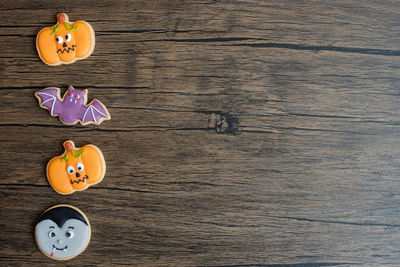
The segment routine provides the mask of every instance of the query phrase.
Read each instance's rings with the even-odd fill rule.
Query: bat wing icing
[[[86,106],[87,108],[83,113],[81,119],[81,121],[83,125],[91,123],[99,124],[104,120],[109,120],[111,117],[106,107],[99,101],[95,99],[90,103]]]
[[[55,116],[59,114],[56,112],[58,104],[60,103],[60,99],[59,90],[58,88],[46,88],[35,93],[35,96],[38,98],[40,107],[45,108],[49,110],[51,115]]]

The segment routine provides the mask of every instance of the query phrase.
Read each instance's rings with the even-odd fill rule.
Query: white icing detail
[[[82,121],[82,123],[85,123],[85,118],[87,113],[89,109],[89,108],[85,111]]]
[[[67,42],[71,41],[71,35],[69,32],[65,37],[66,42]]]
[[[74,167],[70,165],[70,166],[67,167],[67,171],[69,174],[73,174],[75,171]]]
[[[51,238],[55,237],[55,232],[53,231],[49,231],[48,234],[49,237]],[[52,233],[54,233],[54,236],[52,236]]]
[[[74,234],[74,232],[70,230],[69,229],[66,233],[66,237],[70,239],[73,238]]]
[[[56,42],[60,44],[63,42],[63,37],[61,36],[57,36],[56,38]]]
[[[97,107],[92,106],[90,106],[98,112],[105,117],[109,117],[103,113],[96,108]]]
[[[77,100],[74,101],[76,105],[77,101]]]
[[[91,107],[91,111],[94,121],[95,119],[95,123],[97,123],[97,121],[94,115],[93,109]]]
[[[42,92],[36,93],[39,95],[45,95],[50,97],[51,98],[41,103],[41,106],[46,102],[50,100],[54,100],[54,103],[53,101],[52,106],[50,112],[51,115],[54,116],[53,111],[55,105],[56,99],[56,97],[50,94]]]
[[[44,101],[41,103],[42,105],[47,102],[52,100],[53,99],[49,99],[45,101]]]
[[[88,111],[89,113],[89,110],[92,114],[93,118],[97,124],[97,121],[94,115],[93,110],[93,109],[95,110],[102,115],[107,118],[109,117],[95,107],[94,108],[93,104],[89,106],[85,112],[83,117],[82,119],[82,123],[85,123],[85,118],[87,114]]]
[[[77,170],[80,171],[84,170],[84,166],[83,163],[79,162],[77,164]]]
[[[72,102],[72,98],[71,97],[70,102]]]

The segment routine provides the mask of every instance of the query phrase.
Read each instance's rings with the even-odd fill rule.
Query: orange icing
[[[61,194],[70,194],[76,191],[80,191],[85,189],[92,185],[99,183],[104,178],[106,167],[102,153],[95,145],[86,145],[77,149],[72,141],[64,141],[65,152],[61,155],[50,160],[47,166],[47,177],[50,184],[55,191]]]
[[[95,41],[94,32],[90,24],[84,21],[79,21],[74,23],[70,23],[66,14],[63,13],[58,15],[58,23],[52,27],[48,27],[43,29],[38,33],[36,43],[38,52],[40,57],[46,64],[51,65],[69,64],[81,59],[87,58],[94,50]]]

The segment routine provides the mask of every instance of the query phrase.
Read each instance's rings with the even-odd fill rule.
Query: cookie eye
[[[69,166],[67,167],[67,171],[69,174],[73,174],[75,171],[73,167],[74,166]]]
[[[50,238],[54,238],[56,235],[54,231],[50,231],[49,230],[48,235]]]
[[[78,99],[79,99],[79,95],[74,96]]]
[[[74,234],[73,233],[72,231],[67,231],[65,234],[66,237],[70,239],[72,238]]]
[[[71,93],[68,95],[71,97],[73,97],[73,94]]]
[[[63,42],[63,38],[61,36],[57,36],[56,39],[57,43],[61,44]]]
[[[79,162],[77,164],[77,170],[80,171],[84,170],[84,166],[83,163]]]
[[[65,35],[65,39],[67,43],[68,42],[71,40],[71,34],[69,33]]]

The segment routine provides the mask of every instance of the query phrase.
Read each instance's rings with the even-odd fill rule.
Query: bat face
[[[82,90],[76,90],[71,87],[70,86],[64,97],[64,104],[67,106],[71,106],[69,107],[77,109],[75,108],[82,106],[86,102],[85,99],[87,91],[86,90],[80,91]]]
[[[82,113],[86,108],[85,106],[86,102],[86,98],[87,90],[75,90],[71,85],[67,91],[64,95],[63,100],[58,107],[58,113],[62,116],[62,120],[68,123],[75,123],[80,117]]]

